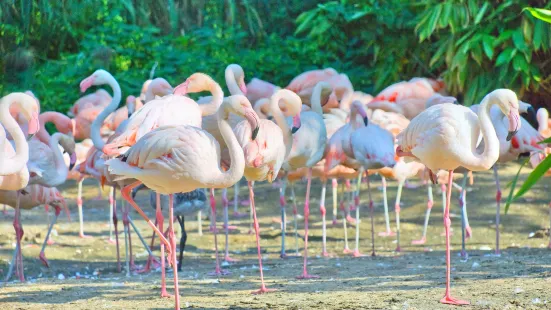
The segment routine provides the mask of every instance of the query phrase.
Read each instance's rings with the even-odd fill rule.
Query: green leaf
[[[525,59],[523,55],[519,53],[518,53],[514,56],[513,61],[513,66],[514,70],[524,72],[528,74],[530,70],[528,64]]]
[[[529,158],[522,163],[517,173],[511,182],[511,187],[506,203],[504,210],[505,208],[505,214],[507,214],[509,209],[510,205],[515,198],[514,199],[513,195],[519,176],[521,171],[525,165],[529,162]]]
[[[509,63],[515,55],[517,53],[516,49],[512,48],[513,47],[508,47],[502,52],[501,52],[496,61],[496,66],[500,66],[506,63]]]
[[[551,167],[551,156],[547,156],[529,175],[518,191],[514,196],[514,199],[517,199],[525,194],[529,189],[533,187],[533,186]]]
[[[491,60],[493,59],[494,52],[494,49],[493,42],[495,38],[493,36],[487,35],[488,36],[484,36],[483,41],[482,40],[484,52],[490,61]]]
[[[551,10],[536,8],[526,7],[528,8],[524,8],[523,11],[526,10],[530,12],[535,18],[539,19],[548,23],[551,23]]]
[[[433,67],[435,63],[439,60],[446,51],[447,47],[448,44],[447,44],[442,43],[431,59],[428,66]]]
[[[502,43],[510,39],[513,35],[515,31],[513,30],[507,30],[503,32],[502,32],[494,42],[494,47],[496,47],[498,46]]]
[[[551,142],[551,137],[549,138],[547,138],[537,143],[542,144],[550,144]]]
[[[516,48],[521,51],[525,51],[529,49],[528,48],[524,40],[524,36],[522,32],[522,29],[518,28],[515,32],[512,37],[513,38],[513,42]]]
[[[482,57],[483,59],[482,50],[480,44],[476,44],[472,46],[471,51],[471,56],[481,67],[482,63]]]
[[[534,26],[533,43],[534,46],[536,51],[538,51],[542,45],[543,36],[544,28],[543,28],[545,24],[544,23],[540,21],[536,21]]]
[[[484,16],[484,14],[490,5],[489,2],[484,2],[483,6],[480,8],[475,18],[475,24],[479,24],[482,19]]]

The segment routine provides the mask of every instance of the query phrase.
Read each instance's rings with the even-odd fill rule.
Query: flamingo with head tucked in
[[[446,234],[446,292],[440,303],[460,305],[469,304],[469,302],[457,299],[451,296],[450,281],[451,264],[450,245],[450,230],[451,222],[449,214],[453,175],[453,171],[459,167],[464,167],[472,171],[481,171],[490,169],[499,158],[499,143],[494,126],[489,116],[491,107],[496,104],[508,119],[508,132],[506,140],[510,141],[520,127],[519,103],[516,95],[513,91],[506,89],[497,89],[484,97],[476,114],[467,107],[451,104],[444,104],[436,105],[424,111],[414,118],[405,130],[398,135],[398,142],[397,155],[411,157],[427,166],[431,171],[448,170],[450,175],[448,183],[446,205],[444,215],[444,223]],[[484,140],[484,151],[480,154],[477,149],[480,133]]]

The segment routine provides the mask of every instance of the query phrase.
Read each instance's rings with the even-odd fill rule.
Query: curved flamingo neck
[[[21,170],[28,161],[29,157],[29,149],[28,144],[22,130],[16,121],[9,112],[10,105],[14,103],[20,103],[31,98],[29,96],[22,93],[12,93],[0,99],[0,123],[11,136],[15,143],[15,155],[11,158],[2,158],[0,161],[0,175],[6,175],[13,174]],[[0,148],[0,152],[4,152],[4,148]]]
[[[549,129],[549,125],[548,122],[549,118],[549,114],[548,111],[544,108],[540,108],[537,112],[538,130],[540,133],[545,131]]]
[[[53,180],[46,180],[51,184],[55,184],[54,186],[61,184],[67,179],[68,173],[68,168],[65,163],[63,155],[58,146],[59,142],[63,135],[62,133],[54,133],[49,141],[49,146],[53,153],[54,157],[56,174]]]
[[[288,116],[294,116],[301,112],[302,103],[299,97],[294,93],[288,90],[280,90],[273,94],[270,100],[270,109],[276,123],[282,131],[283,136],[283,140],[286,148],[285,157],[287,157],[291,150],[293,141],[292,136],[292,132],[289,126],[281,109],[279,102],[283,99],[284,103],[284,108],[289,111]]]
[[[70,124],[71,119],[61,113],[52,111],[48,111],[43,113],[39,115],[39,121],[40,128],[36,135],[36,136],[42,143],[48,144],[51,137],[45,127],[45,124],[50,122],[54,123],[55,127],[56,127],[57,131],[67,134],[69,132],[66,132],[68,128],[64,128],[62,125],[62,122],[65,121]]]
[[[312,110],[320,115],[323,115],[323,111],[321,103],[321,96],[323,89],[327,87],[327,84],[321,83],[317,83],[319,84],[316,84],[312,92],[311,99],[311,108]]]
[[[484,142],[484,149],[482,154],[478,154],[475,149],[469,151],[463,159],[463,167],[467,168],[468,170],[475,171],[487,170],[491,168],[499,158],[499,141],[494,127],[489,115],[491,106],[497,103],[491,93],[483,98],[478,111],[478,121]]]
[[[346,88],[339,104],[339,108],[343,110],[348,111],[351,109],[351,106],[353,98],[354,91],[352,89],[348,88]]]
[[[100,130],[106,118],[117,109],[122,97],[120,86],[116,80],[113,76],[110,75],[106,77],[107,83],[113,90],[113,95],[111,103],[106,107],[102,111],[92,123],[91,128],[91,138],[93,142],[95,148],[101,152],[105,144],[102,138]]]
[[[226,68],[225,73],[225,80],[229,91],[231,95],[244,95],[239,86],[236,77],[239,75],[243,74],[243,70],[240,66],[235,64],[231,64]]]
[[[231,163],[229,169],[225,172],[220,171],[220,174],[214,178],[213,182],[208,187],[226,188],[234,184],[242,178],[245,167],[245,162],[243,150],[236,138],[230,125],[227,120],[229,115],[230,105],[229,101],[225,101],[218,111],[217,117],[219,129],[224,141],[228,147]]]
[[[212,93],[212,98],[210,102],[206,104],[200,104],[199,107],[201,109],[203,118],[205,116],[211,115],[217,112],[222,104],[223,99],[224,95],[223,91],[219,84],[213,81],[208,81],[208,90]]]

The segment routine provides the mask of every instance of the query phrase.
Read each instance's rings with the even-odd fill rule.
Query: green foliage
[[[548,23],[551,23],[551,10],[542,9],[536,8],[524,8],[524,10],[528,10],[533,16],[539,19]]]

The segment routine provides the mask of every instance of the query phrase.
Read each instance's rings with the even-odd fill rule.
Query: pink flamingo
[[[160,237],[161,241],[166,247],[170,257],[169,261],[173,268],[177,267],[176,258],[176,244],[173,226],[173,201],[172,197],[173,193],[189,192],[198,188],[223,188],[231,186],[242,177],[245,166],[245,162],[243,152],[227,121],[228,113],[234,113],[246,118],[250,123],[253,134],[251,138],[255,139],[258,132],[258,118],[251,106],[238,100],[229,99],[222,104],[218,112],[220,130],[229,149],[231,160],[231,167],[224,173],[220,167],[220,149],[218,144],[212,136],[202,129],[190,125],[160,127],[143,136],[123,157],[112,159],[106,162],[112,174],[117,175],[117,179],[126,179],[130,178],[138,180],[122,190],[122,195],[140,214]],[[131,190],[143,182],[150,189],[160,194],[169,195],[169,242],[163,234],[136,204],[131,197]],[[175,309],[179,309],[179,295],[177,270],[174,270]],[[221,274],[218,262],[216,232],[214,231],[216,254],[216,273]],[[211,202],[213,217],[216,217],[216,205]],[[157,202],[157,218],[160,214],[160,206]],[[211,190],[211,199],[213,195]],[[159,194],[157,200],[159,203]]]
[[[253,78],[246,86],[247,91],[246,95],[250,102],[256,102],[261,99],[266,98],[270,98],[276,91],[280,89],[280,87],[266,81],[257,78]]]
[[[485,96],[481,103],[477,115],[467,107],[451,104],[436,105],[424,111],[414,118],[406,129],[398,135],[398,147],[396,151],[398,155],[412,157],[426,165],[431,171],[448,170],[450,175],[448,183],[446,205],[444,215],[444,224],[446,232],[446,289],[445,296],[439,301],[442,303],[460,305],[469,304],[469,302],[451,297],[450,281],[451,264],[450,245],[450,230],[451,222],[449,214],[453,175],[453,170],[461,166],[473,171],[489,170],[499,158],[499,141],[489,115],[491,106],[496,104],[508,118],[508,130],[507,141],[511,139],[518,130],[520,126],[519,104],[516,94],[510,90],[504,89],[498,89]],[[476,151],[477,142],[481,133],[485,144],[482,155]]]
[[[68,115],[72,117],[75,117],[83,111],[90,108],[100,107],[103,108],[109,104],[112,99],[108,92],[102,89],[98,89],[93,93],[82,97],[77,100],[69,110]]]
[[[21,249],[21,240],[24,233],[20,223],[20,190],[27,186],[30,176],[29,171],[26,165],[29,159],[29,146],[23,132],[9,111],[11,105],[17,105],[18,113],[28,121],[28,128],[29,140],[39,129],[39,122],[38,118],[39,108],[38,102],[32,96],[22,93],[12,93],[0,99],[0,147],[3,151],[0,157],[0,190],[16,191],[15,216],[13,224],[16,234],[17,243],[16,258],[20,263],[19,276],[22,283],[25,279],[23,273]],[[13,137],[15,149],[7,140],[4,128],[7,128],[9,134]]]
[[[16,213],[16,217],[20,217],[20,210],[23,209],[28,210],[40,205],[52,205],[55,209],[55,219],[50,224],[40,252],[40,259],[45,263],[46,267],[49,267],[48,262],[43,260],[45,248],[46,248],[52,228],[56,222],[61,210],[60,205],[67,207],[64,199],[56,188],[50,188],[35,184],[33,185],[29,185],[21,191],[12,191],[0,190],[0,202],[6,205],[15,206]],[[5,280],[8,281],[11,277],[14,267],[19,277],[21,282],[24,282],[23,267],[23,262],[21,252],[21,245],[19,240],[16,246],[11,264]],[[19,229],[22,237],[23,231],[22,226],[20,223],[16,233],[18,234]]]
[[[248,181],[249,193],[256,237],[261,281],[261,288],[254,294],[269,292],[264,283],[262,265],[262,258],[260,247],[259,225],[257,220],[254,196],[253,181],[262,181],[267,180],[271,183],[278,174],[281,167],[285,159],[290,152],[293,145],[292,136],[292,132],[300,129],[294,127],[290,129],[284,116],[294,117],[300,114],[302,104],[299,96],[288,90],[279,90],[271,96],[271,111],[277,124],[265,119],[261,119],[257,128],[251,127],[250,123],[246,121],[241,122],[233,129],[245,154],[245,163],[244,176]],[[252,130],[258,130],[257,138],[254,140],[249,139],[256,134]],[[284,103],[282,108],[286,111],[285,116],[280,107],[280,100]],[[241,97],[243,101],[248,101],[245,97]]]
[[[326,129],[323,119],[323,114],[321,104],[319,100],[313,99],[312,111],[303,111],[298,115],[293,118],[293,127],[300,128],[294,132],[293,139],[293,146],[283,165],[284,171],[292,171],[304,167],[308,168],[306,195],[304,206],[305,235],[304,240],[305,244],[304,249],[304,262],[302,275],[297,278],[304,279],[317,278],[318,276],[311,275],[307,273],[308,250],[308,227],[310,191],[312,175],[312,167],[323,158],[326,145],[327,136]],[[313,97],[319,98],[322,90],[330,87],[327,83],[321,82],[315,86],[313,93]]]
[[[208,76],[202,73],[196,73],[191,76],[185,82],[174,89],[174,95],[168,95],[164,97],[155,99],[149,102],[140,109],[139,113],[134,114],[129,120],[125,131],[110,143],[106,145],[101,141],[96,142],[93,137],[95,148],[100,147],[104,153],[111,156],[121,154],[129,147],[135,144],[143,135],[156,128],[168,125],[189,125],[201,128],[202,122],[202,116],[213,114],[219,107],[223,98],[223,92],[219,85]],[[180,95],[190,92],[199,92],[205,90],[210,90],[213,95],[212,103],[199,105],[191,99]],[[95,83],[103,83],[101,77],[107,77],[107,71],[99,70],[89,77],[81,82],[81,89],[85,90]],[[104,113],[108,115],[116,108],[116,105],[109,105],[98,117],[95,122],[103,121],[102,117]],[[185,114],[180,112],[185,110]]]

